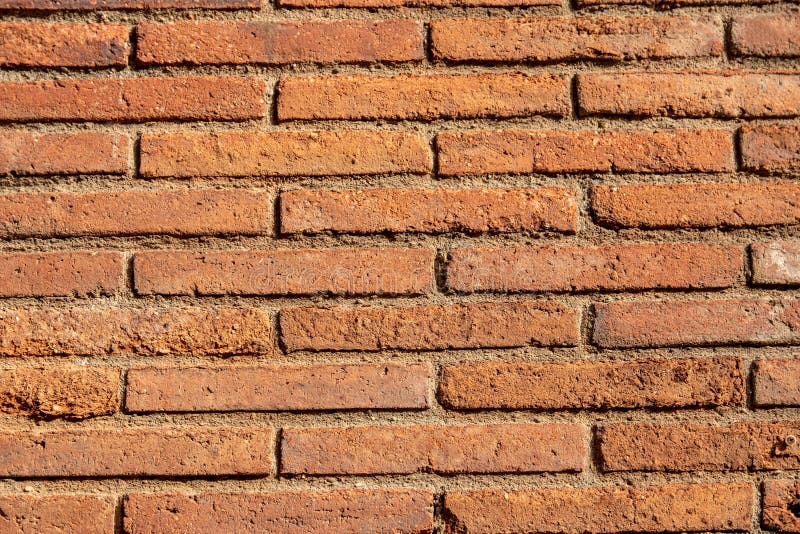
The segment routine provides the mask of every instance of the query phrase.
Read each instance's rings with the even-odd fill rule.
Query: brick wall
[[[551,532],[800,531],[800,25],[800,4],[762,0],[230,0],[0,0],[0,533]]]

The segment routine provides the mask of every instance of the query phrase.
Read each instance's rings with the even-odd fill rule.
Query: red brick
[[[216,21],[183,21],[169,24],[143,23],[137,27],[137,60],[145,64],[288,64],[304,62],[330,63],[343,62],[411,61],[424,59],[423,28],[419,21],[395,19],[391,20],[276,21],[272,22]]]
[[[551,187],[534,188],[484,189],[404,189],[406,188],[330,191],[295,190],[281,193],[280,200],[281,233],[319,233],[328,231],[360,234],[390,232],[487,232],[550,231],[573,233],[577,230],[577,203],[575,189]]]
[[[776,57],[800,57],[800,37],[796,29],[800,26],[800,16],[796,13],[788,13],[786,14],[761,14],[734,18],[731,27],[731,43],[734,55],[743,56]]]
[[[692,358],[654,359],[626,362],[525,363],[521,362],[467,362],[444,367],[439,386],[439,399],[445,406],[455,409],[538,409],[546,410],[583,409],[709,407],[741,404],[744,397],[744,382],[740,361],[736,358]]]
[[[69,174],[122,174],[128,171],[129,138],[125,135],[98,133],[69,133],[36,134],[15,130],[2,130],[0,134],[0,173],[10,173],[22,175]]]
[[[434,56],[440,59],[460,61],[530,61],[541,62],[585,60],[589,59],[610,60],[658,59],[684,57],[720,56],[723,50],[722,23],[718,18],[702,18],[681,16],[665,17],[634,16],[630,17],[547,17],[508,19],[503,18],[485,19],[436,19],[431,22],[431,44]]]
[[[258,9],[261,5],[260,0],[0,0],[0,9],[12,9],[46,11],[78,10],[82,11],[104,9],[146,10],[175,8],[180,9],[188,8],[195,9]]]
[[[751,246],[752,270],[752,280],[754,284],[765,285],[800,285],[800,242],[774,241],[767,243],[756,243]]]
[[[143,134],[141,141],[141,173],[145,176],[158,177],[225,176],[309,176],[374,174],[407,172],[412,173],[428,173],[432,167],[427,144],[419,135],[409,132],[357,130],[337,131],[221,132],[205,133]]]
[[[593,187],[591,197],[591,209],[596,222],[602,226],[617,228],[642,228],[646,229],[677,228],[748,227],[800,223],[800,183],[786,181],[782,182],[741,183],[690,183],[661,185],[643,184]]]
[[[538,115],[567,116],[570,112],[569,81],[566,75],[545,74],[531,75],[519,73],[483,73],[460,75],[415,75],[379,76],[359,75],[316,77],[295,77],[284,79],[279,84],[277,113],[280,120],[351,119],[358,120],[381,119],[423,119],[489,117],[505,118]]]
[[[669,9],[678,7],[693,6],[723,6],[727,5],[764,4],[772,3],[772,0],[577,0],[578,7],[585,7],[605,5],[641,5],[656,9]]]
[[[434,251],[422,249],[378,248],[350,248],[346,249],[302,249],[194,252],[173,250],[138,252],[134,259],[134,285],[138,294],[187,295],[216,295],[235,294],[239,295],[388,294],[419,294],[430,293],[435,285],[434,274]]]
[[[103,429],[83,429],[15,431],[0,432],[0,474],[7,477],[160,476],[247,475],[268,475],[274,473],[274,430],[267,428],[242,428],[226,426],[222,427],[191,427]]]
[[[595,304],[596,316],[592,341],[603,348],[676,346],[685,345],[693,346],[745,344],[763,345],[796,343],[800,340],[800,301],[792,300],[740,300],[648,301]]]
[[[359,350],[374,351],[390,349],[431,350],[463,348],[537,346],[572,346],[578,342],[578,312],[555,302],[480,302],[460,304],[421,306],[304,308],[282,309],[280,316],[281,338],[288,351],[309,350]]]
[[[797,512],[800,495],[800,483],[793,480],[768,480],[763,482],[762,490],[763,494],[762,509],[762,514],[761,518],[763,527],[767,530],[782,532],[800,532],[800,516]]]
[[[2,494],[0,498],[0,530],[6,534],[30,534],[79,532],[83,534],[106,534],[114,531],[115,517],[115,501],[113,497],[83,495],[56,495],[38,496],[15,494]]]
[[[85,24],[79,23],[6,22],[0,24],[0,65],[40,67],[60,66],[73,67],[90,67],[123,66],[127,65],[129,50],[129,27],[124,25]]]
[[[786,125],[766,125],[762,126],[743,126],[741,130],[741,146],[743,166],[749,170],[764,172],[780,172],[795,171],[800,169],[800,126]]]
[[[38,81],[0,81],[0,120],[29,122],[34,121],[126,121],[139,122],[153,120],[240,120],[262,118],[266,113],[266,83],[253,77],[213,76],[193,76],[189,77],[166,77],[69,79]]]
[[[723,288],[732,286],[741,276],[743,261],[743,249],[738,246],[715,245],[694,243],[652,244],[608,245],[592,247],[459,248],[450,251],[446,274],[446,283],[449,288],[462,292],[487,291],[512,292],[631,290],[670,288]]]
[[[324,364],[301,366],[241,367],[221,367],[134,368],[127,372],[126,410],[134,412],[191,412],[260,410],[265,411],[291,411],[369,409],[419,409],[428,407],[428,385],[432,372],[430,364]]]
[[[12,253],[0,254],[0,297],[49,296],[73,296],[108,295],[113,294],[123,288],[123,256],[118,252],[61,251],[43,253]]]
[[[753,395],[754,403],[759,406],[800,406],[800,383],[797,379],[800,374],[800,360],[792,358],[785,359],[760,359],[755,362],[753,372]]]
[[[596,115],[650,116],[746,118],[757,117],[792,117],[800,114],[800,76],[787,74],[745,73],[733,71],[725,73],[677,73],[673,72],[641,73],[578,74],[578,99],[581,114]]]
[[[369,427],[284,429],[281,442],[281,474],[337,475],[406,474],[431,471],[444,474],[467,473],[505,473],[581,471],[587,454],[583,427],[576,425],[554,424],[507,424],[503,425],[439,426],[375,426]]]
[[[181,190],[153,190],[101,191],[86,193],[53,192],[47,193],[27,192],[0,194],[0,211],[5,215],[0,222],[0,236],[16,237],[120,236],[150,234],[162,234],[182,236],[236,234],[247,235],[272,234],[272,197],[269,193],[243,190],[185,189]]]
[[[381,489],[361,490],[350,489],[330,491],[303,491],[260,493],[203,493],[195,495],[177,494],[133,494],[126,497],[124,508],[125,533],[140,534],[167,531],[173,534],[194,534],[198,532],[233,532],[254,534],[268,532],[295,534],[345,532],[383,532],[421,534],[433,531],[433,495],[431,491],[408,489]]]
[[[0,311],[0,356],[41,356],[82,355],[97,356],[109,354],[128,353],[147,355],[175,354],[210,355],[245,354],[270,352],[273,346],[270,313],[264,309],[222,307],[204,308],[194,307],[161,309],[155,308],[123,308],[102,306],[74,307],[66,309],[14,308]]]
[[[632,532],[665,532],[750,530],[753,505],[753,490],[749,484],[665,484],[661,485],[635,486],[629,485],[520,490],[489,489],[485,490],[448,492],[444,499],[445,533],[466,532],[496,533],[517,532],[557,532],[569,534]]]
[[[439,171],[443,176],[497,173],[619,172],[718,172],[735,170],[731,132],[722,130],[676,129],[650,131],[640,130],[562,130],[558,131],[530,130],[444,132],[437,135],[437,144],[439,152]]]
[[[405,6],[432,7],[465,6],[507,7],[514,6],[540,6],[561,5],[555,0],[277,0],[278,5],[285,7],[354,7],[358,8],[369,7],[376,7],[383,8]]]

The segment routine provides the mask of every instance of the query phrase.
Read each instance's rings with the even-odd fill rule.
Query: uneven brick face
[[[427,173],[432,167],[427,145],[419,135],[407,132],[346,130],[342,131],[231,132],[163,134],[143,134],[141,141],[141,174],[152,177],[236,176],[310,176],[395,173],[401,172]]]
[[[0,0],[0,9],[42,10],[47,11],[76,10],[83,11],[101,9],[113,9],[142,10],[176,8],[239,9],[249,8],[254,9],[260,7],[260,2],[256,0]]]
[[[604,304],[595,304],[596,315],[592,341],[601,347],[610,348],[637,347],[729,345],[734,344],[791,344],[800,340],[800,301],[790,300],[743,299],[739,300],[716,300],[619,302]]]
[[[403,188],[335,191],[296,190],[283,192],[280,196],[280,220],[282,233],[310,233],[333,232],[365,234],[387,232],[483,232],[552,231],[572,233],[577,229],[577,205],[575,189],[551,187],[496,189],[407,189]]]
[[[465,532],[499,533],[514,532],[559,532],[571,534],[592,533],[684,531],[713,531],[748,530],[751,524],[752,488],[749,484],[667,484],[640,486],[605,486],[511,491],[490,489],[486,490],[448,492],[444,498],[446,533]]]
[[[743,253],[742,247],[698,244],[637,245],[615,245],[596,247],[525,247],[503,248],[461,248],[450,251],[446,274],[446,286],[458,292],[489,291],[509,292],[520,291],[542,292],[547,291],[634,290],[666,288],[728,288],[741,276]]]
[[[0,474],[11,477],[151,476],[271,475],[274,471],[273,452],[274,430],[267,428],[241,428],[227,426],[223,427],[178,427],[107,429],[79,429],[39,431],[0,431]]]
[[[385,61],[394,62],[422,60],[424,56],[422,24],[415,20],[384,20],[284,21],[277,22],[189,21],[168,24],[142,23],[137,28],[137,59],[144,64],[243,64],[249,63],[284,64],[303,62],[329,63],[336,62],[370,62]]]
[[[800,518],[796,512],[797,508],[797,500],[800,496],[800,483],[790,480],[768,480],[763,482],[762,489],[763,496],[761,521],[764,528],[771,531],[788,532],[800,532]]]
[[[254,77],[212,76],[187,76],[183,77],[165,77],[74,79],[17,82],[13,81],[0,82],[0,120],[23,121],[125,121],[138,122],[152,120],[239,120],[262,118],[266,113],[266,83]]]
[[[497,173],[513,173],[612,172],[718,172],[735,170],[731,132],[720,130],[686,129],[666,130],[600,130],[524,131],[520,130],[445,132],[436,135],[439,154],[439,172],[444,175],[463,175]]]
[[[115,519],[115,503],[113,497],[102,497],[86,495],[64,495],[36,496],[17,494],[5,494],[0,496],[0,530],[7,534],[27,534],[57,532],[80,532],[84,534],[106,534],[114,531]]]
[[[519,73],[448,75],[402,75],[389,77],[358,75],[311,78],[307,77],[287,78],[279,82],[277,116],[281,120],[299,119],[309,120],[320,119],[425,119],[487,117],[503,118],[536,115],[565,116],[570,113],[569,82],[567,76],[550,74],[530,75]]]
[[[354,350],[375,351],[388,349],[431,350],[455,348],[514,347],[530,345],[555,346],[572,346],[578,341],[578,312],[557,302],[486,302],[433,306],[341,307],[328,308],[316,307],[283,309],[280,314],[281,340],[288,351],[309,350]]]
[[[411,6],[426,7],[437,7],[460,6],[476,7],[483,6],[487,7],[536,6],[544,6],[559,5],[555,0],[277,0],[278,5],[288,7],[380,7],[384,8],[389,7]]]
[[[647,229],[676,228],[749,227],[800,223],[800,186],[794,181],[777,182],[735,183],[690,183],[661,185],[641,184],[592,187],[591,208],[594,219],[600,225],[615,228],[642,228]]]
[[[67,23],[4,22],[0,24],[0,65],[42,67],[51,66],[88,67],[127,66],[129,50],[128,36],[129,28],[124,25],[115,25]]]
[[[753,399],[755,404],[759,406],[800,406],[800,384],[797,379],[800,368],[800,360],[792,358],[785,359],[760,359],[755,362],[753,370]]]
[[[533,61],[540,62],[597,59],[608,60],[662,59],[666,58],[720,56],[723,48],[721,20],[712,18],[700,19],[693,17],[636,17],[546,17],[515,19],[438,19],[431,22],[431,44],[434,56],[441,59],[460,61]]]
[[[126,353],[149,355],[174,354],[217,355],[260,353],[273,351],[270,312],[259,308],[195,307],[175,307],[167,309],[94,306],[63,309],[47,308],[43,309],[27,308],[6,309],[0,312],[0,356],[27,356],[97,355]]]
[[[770,0],[577,0],[578,6],[583,7],[606,5],[641,5],[659,9],[668,9],[677,7],[692,6],[704,6],[755,4],[762,4],[769,3]]]
[[[125,135],[100,133],[69,133],[35,134],[12,130],[0,130],[0,173],[13,173],[21,175],[70,174],[124,174],[128,169],[129,138]]]
[[[0,296],[5,297],[44,296],[88,296],[111,295],[123,289],[123,256],[115,252],[61,251],[44,253],[16,253],[0,254]]]
[[[487,362],[467,362],[444,367],[439,384],[439,399],[447,408],[462,409],[584,409],[708,407],[731,405],[739,405],[743,402],[745,387],[740,360],[729,357],[714,358],[695,358],[653,359],[628,362],[525,363]]]
[[[120,374],[119,369],[96,367],[61,367],[57,369],[50,369],[19,367],[20,368],[0,370],[0,412],[10,414],[32,415],[38,417],[52,417],[83,418],[114,413],[117,409]]]
[[[503,473],[581,471],[586,454],[583,427],[576,425],[554,424],[506,424],[502,425],[437,426],[400,426],[298,429],[284,429],[281,441],[281,473],[290,474],[332,475],[405,474],[428,471],[447,474],[464,473]]]
[[[321,364],[308,366],[159,368],[134,368],[127,372],[126,410],[136,412],[196,412],[254,410],[289,411],[368,409],[423,409],[428,407],[428,383],[433,372],[429,364]]]
[[[264,192],[239,190],[188,189],[184,190],[158,190],[102,191],[86,193],[52,192],[48,193],[28,192],[0,194],[0,212],[6,214],[0,222],[0,236],[9,237],[125,236],[132,235],[159,234],[182,236],[239,234],[246,235],[270,234],[272,230],[272,196]]]
[[[767,285],[800,285],[800,242],[775,241],[767,243],[758,243],[751,245],[752,273],[752,283]]]
[[[742,56],[773,57],[800,57],[800,37],[797,32],[797,28],[800,27],[800,14],[764,14],[760,15],[744,16],[734,18],[731,27],[731,42],[734,54]]]
[[[350,249],[306,249],[188,252],[175,250],[138,252],[134,259],[134,283],[137,294],[186,295],[215,295],[238,294],[244,295],[385,294],[423,294],[432,292],[434,285],[434,250],[419,249],[379,248],[354,248]]]
[[[800,126],[784,125],[743,126],[741,130],[741,141],[742,161],[745,168],[750,170],[762,172],[782,172],[800,169]]]
[[[196,495],[174,494],[133,494],[127,496],[124,506],[124,530],[131,534],[141,534],[167,530],[174,534],[193,534],[197,532],[233,532],[258,534],[266,532],[280,532],[290,534],[345,532],[391,532],[399,534],[411,534],[433,532],[433,495],[431,491],[398,489],[377,490],[300,491],[263,493],[204,493]]]

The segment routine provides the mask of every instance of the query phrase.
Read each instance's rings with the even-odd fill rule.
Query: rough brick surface
[[[129,28],[124,25],[112,25],[69,23],[3,22],[0,26],[0,65],[11,66],[52,67],[92,67],[125,66],[128,60],[129,48]]]
[[[731,40],[734,53],[743,56],[772,57],[800,57],[800,38],[796,30],[800,23],[800,15],[795,14],[768,14],[737,17],[733,21],[731,27]]]
[[[760,359],[755,362],[753,369],[753,399],[755,404],[759,406],[800,406],[800,385],[796,379],[800,370],[800,360],[792,358]]]
[[[44,253],[20,253],[0,254],[0,297],[48,296],[72,296],[109,295],[117,292],[123,288],[123,256],[116,252],[64,251]]]
[[[741,131],[741,148],[744,167],[750,170],[762,172],[778,172],[793,171],[800,168],[800,126],[788,125],[781,125],[767,126],[744,126]]]
[[[11,493],[0,495],[0,508],[3,512],[0,516],[0,531],[9,534],[24,534],[58,532],[80,532],[86,534],[106,534],[114,531],[115,517],[115,505],[113,497],[89,495],[63,495],[35,496]]]
[[[14,9],[44,11],[74,10],[83,11],[101,9],[114,9],[137,10],[163,9],[174,8],[180,9],[193,8],[220,9],[231,9],[258,8],[261,3],[257,0],[0,0],[0,9]]]
[[[751,246],[752,279],[754,283],[768,285],[800,285],[800,242],[775,241],[767,243],[756,243]]]
[[[57,133],[37,135],[18,130],[0,130],[0,173],[13,173],[22,175],[71,174],[124,174],[128,169],[129,138],[125,135],[98,133],[83,133],[65,134]]]
[[[345,7],[368,8],[376,7],[382,8],[406,6],[423,7],[440,7],[457,6],[476,7],[480,6],[491,7],[534,6],[547,6],[558,5],[557,0],[276,0],[280,6],[291,7]]]
[[[771,480],[763,482],[762,524],[765,529],[783,532],[800,532],[800,518],[796,512],[797,508],[797,500],[800,495],[800,484],[790,480]]]

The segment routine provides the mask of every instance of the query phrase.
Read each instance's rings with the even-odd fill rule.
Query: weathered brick
[[[798,499],[800,499],[800,483],[793,480],[768,480],[763,482],[762,491],[763,495],[761,520],[763,527],[767,530],[781,532],[800,532],[800,516],[797,512],[798,508]]]
[[[684,129],[646,131],[642,130],[571,130],[549,131],[524,130],[444,132],[437,135],[437,145],[439,153],[439,172],[445,176],[496,173],[511,173],[616,172],[718,172],[735,170],[731,132],[721,130]]]
[[[413,75],[379,76],[359,75],[316,77],[295,77],[283,79],[279,84],[277,113],[280,120],[351,119],[357,120],[380,119],[423,119],[488,117],[505,118],[538,115],[565,116],[570,113],[569,81],[567,75],[545,74],[530,75],[521,73],[483,73],[459,75]]]
[[[795,171],[800,169],[800,126],[790,125],[765,125],[761,126],[743,126],[741,130],[741,148],[743,165],[746,169],[761,172],[778,172]]]
[[[272,196],[266,192],[239,190],[185,189],[181,190],[153,190],[103,191],[83,193],[51,192],[47,193],[27,192],[0,194],[0,236],[15,237],[120,236],[151,234],[163,234],[181,236],[237,234],[244,235],[270,234],[272,230]]]
[[[625,485],[523,490],[490,489],[484,490],[447,492],[444,500],[445,532],[451,534],[463,532],[501,533],[514,532],[558,532],[567,534],[633,532],[676,532],[750,530],[753,505],[753,490],[749,484],[711,484],[673,484],[638,486]]]
[[[622,302],[595,304],[596,317],[593,334],[594,343],[605,348],[675,346],[687,345],[692,346],[743,344],[763,345],[768,344],[788,344],[800,341],[800,301],[792,300],[741,299],[737,300],[702,300]]]
[[[788,13],[786,14],[764,14],[736,17],[731,24],[731,42],[733,54],[741,56],[774,57],[800,57],[800,36],[796,30],[800,25],[800,16],[796,13]]]
[[[792,117],[800,114],[800,75],[760,73],[730,71],[723,73],[681,73],[671,72],[649,73],[607,73],[578,75],[578,101],[581,114],[596,115],[747,118],[770,117]]]
[[[0,254],[0,297],[49,296],[70,296],[107,295],[115,293],[124,287],[123,280],[123,256],[116,252],[71,251],[40,253],[12,253]]]
[[[133,412],[189,412],[253,410],[292,411],[361,409],[419,409],[428,407],[428,385],[432,372],[429,364],[388,364],[324,364],[301,366],[233,367],[216,368],[205,367],[139,368],[130,369],[127,374],[126,409]]]
[[[258,0],[0,0],[0,9],[8,9],[50,11],[75,10],[84,11],[90,10],[107,9],[143,10],[174,8],[179,9],[189,8],[196,9],[258,9],[262,3]]]
[[[224,427],[191,427],[103,429],[86,429],[11,431],[0,432],[0,473],[5,477],[76,477],[99,476],[160,476],[247,475],[268,475],[274,473],[274,430],[267,428]]]
[[[577,0],[578,7],[587,7],[605,5],[641,5],[656,9],[670,9],[678,7],[693,6],[706,6],[756,4],[767,4],[772,2],[772,0]]]
[[[433,7],[464,6],[506,7],[517,6],[523,7],[528,6],[540,6],[559,5],[557,0],[277,0],[278,4],[285,7],[353,7],[357,8],[374,7],[382,8],[406,6]]]
[[[755,362],[753,370],[753,395],[754,403],[759,406],[800,406],[800,382],[797,378],[800,374],[800,360],[792,358],[785,359],[760,359]]]
[[[198,532],[232,532],[254,534],[273,532],[292,534],[347,532],[390,532],[400,534],[428,533],[433,531],[433,495],[431,491],[408,489],[381,489],[354,490],[277,492],[267,493],[203,493],[195,495],[177,494],[133,494],[126,497],[124,508],[125,533],[140,534],[167,531],[173,534],[194,534]]]
[[[176,250],[138,252],[134,259],[134,285],[138,294],[187,295],[214,295],[237,294],[245,295],[382,294],[419,294],[430,293],[435,285],[434,272],[434,251],[424,249],[379,248],[349,248],[345,249],[302,249],[192,252]]]
[[[16,368],[0,370],[0,413],[31,415],[41,417],[56,417],[83,418],[113,413],[117,410],[120,373],[118,369],[99,367],[60,367],[56,369],[48,369],[20,367]]]
[[[466,362],[444,367],[439,386],[439,399],[446,407],[457,409],[585,409],[706,407],[742,404],[745,389],[740,359],[720,356],[720,358],[692,358],[654,359],[626,362],[525,363],[521,362]]]
[[[420,60],[424,59],[423,28],[419,21],[395,19],[391,20],[332,20],[255,22],[235,21],[183,21],[169,24],[143,23],[137,27],[137,60],[145,64],[289,64],[303,62],[329,63],[334,62],[394,62]]]
[[[578,312],[557,302],[485,302],[475,303],[423,306],[304,308],[283,309],[280,314],[281,339],[288,351],[309,350],[358,350],[375,351],[388,349],[431,350],[457,348],[512,347],[531,345],[552,346],[572,346],[578,341]]]
[[[669,288],[728,288],[740,278],[743,262],[743,250],[739,246],[681,243],[675,244],[653,244],[609,245],[590,247],[459,248],[450,251],[446,274],[447,287],[460,292],[488,291],[511,292],[630,290]]]
[[[283,430],[281,442],[281,473],[290,474],[332,475],[345,474],[407,474],[429,471],[446,474],[463,473],[581,472],[587,452],[584,440],[584,429],[579,425],[556,424],[500,424],[495,425],[443,426],[382,426],[335,428],[289,428]]]
[[[57,495],[37,496],[17,494],[2,494],[0,498],[0,531],[7,534],[33,534],[79,532],[83,534],[106,534],[115,530],[115,499],[111,497],[86,495]]]
[[[253,77],[213,76],[188,76],[180,77],[103,78],[85,79],[68,79],[37,81],[0,81],[0,120],[28,122],[35,121],[126,121],[139,122],[153,120],[244,120],[264,117],[267,111],[265,100],[266,82]]]
[[[0,65],[13,66],[48,67],[54,66],[77,67],[92,67],[123,66],[127,65],[129,50],[129,27],[124,25],[87,24],[79,23],[11,22],[1,22],[0,27]]]
[[[348,233],[415,232],[484,232],[551,231],[574,233],[577,228],[577,203],[575,189],[552,187],[533,188],[485,189],[408,189],[404,188],[332,191],[297,190],[280,193],[280,220],[282,233],[319,233],[328,231]]]
[[[407,172],[414,173],[428,173],[432,167],[427,145],[419,135],[409,132],[356,130],[339,131],[223,132],[204,133],[144,134],[141,140],[141,174],[152,177],[230,176],[309,176],[373,174]]]
[[[751,246],[752,272],[752,282],[760,285],[800,285],[800,242],[774,241],[767,243],[756,243]]]
[[[673,228],[748,227],[800,223],[800,184],[790,181],[780,182],[738,183],[692,183],[657,185],[649,184],[602,186],[593,187],[591,197],[591,210],[596,221],[599,225],[615,228],[641,228],[648,229]]]
[[[0,311],[0,356],[24,356],[97,355],[124,353],[133,353],[147,355],[171,354],[216,355],[260,353],[273,351],[271,319],[269,311],[257,308],[242,308],[220,307],[207,308],[193,307],[160,309],[156,308],[126,308],[95,306],[63,309],[16,308]]]
[[[547,62],[555,61],[660,59],[686,57],[720,56],[723,50],[722,23],[718,18],[701,18],[681,16],[667,17],[634,16],[630,17],[547,17],[508,19],[504,18],[436,19],[431,22],[431,45],[435,58],[458,61],[524,61]]]
[[[124,174],[128,169],[129,138],[125,135],[100,133],[69,133],[35,134],[17,130],[1,130],[0,135],[0,173],[10,173],[22,175],[67,174]]]

